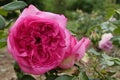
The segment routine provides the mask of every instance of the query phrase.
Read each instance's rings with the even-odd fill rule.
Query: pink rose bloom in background
[[[42,74],[52,69],[54,69],[57,67],[63,68],[64,69],[72,67],[74,65],[75,61],[79,60],[84,56],[86,49],[89,45],[90,44],[90,40],[89,39],[84,37],[79,41],[73,36],[70,33],[66,28],[66,24],[67,20],[65,16],[48,12],[40,11],[35,7],[32,5],[31,5],[27,8],[25,8],[20,16],[14,24],[10,29],[7,41],[7,46],[9,51],[17,62],[20,67],[24,72],[37,75],[40,74]]]
[[[102,35],[102,38],[100,42],[99,43],[99,48],[104,50],[109,51],[112,49],[112,42],[109,40],[114,36],[110,33],[106,33]]]

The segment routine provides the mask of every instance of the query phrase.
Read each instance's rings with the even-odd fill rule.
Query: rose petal
[[[74,55],[70,55],[69,57],[65,58],[59,66],[59,67],[63,69],[67,69],[73,66],[74,64],[76,59]]]
[[[69,44],[67,47],[66,53],[64,59],[60,65],[59,66],[60,68],[65,69],[72,67],[74,65],[76,58],[75,56],[72,52],[72,48],[74,47],[77,42],[77,40],[74,36],[70,36],[70,34],[71,33],[67,32],[68,34],[66,41],[68,41],[65,43]],[[69,36],[69,37],[68,38],[68,36]],[[70,41],[70,42],[69,43],[69,41]]]
[[[53,20],[57,22],[61,28],[65,29],[67,21],[67,18],[63,15],[56,14],[48,12],[38,12],[39,17],[44,19]]]
[[[79,60],[84,57],[85,53],[86,50],[90,43],[90,40],[89,39],[84,37],[84,38],[81,39],[74,47],[72,51],[73,54],[74,52],[75,56],[76,54],[77,60]]]
[[[110,33],[106,33],[102,35],[102,38],[99,42],[99,48],[104,50],[109,51],[112,49],[112,42],[109,40],[114,36]]]

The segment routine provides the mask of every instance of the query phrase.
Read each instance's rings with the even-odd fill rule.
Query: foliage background
[[[71,74],[71,76],[67,76],[68,80],[93,80],[120,80],[120,8],[120,0],[20,0],[18,1],[23,1],[27,4],[19,8],[21,9],[15,9],[16,6],[13,6],[13,10],[7,10],[6,8],[2,7],[8,3],[16,1],[17,0],[0,0],[0,20],[1,18],[0,25],[0,48],[6,47],[6,41],[8,33],[8,31],[10,27],[14,22],[17,18],[24,7],[30,5],[28,4],[32,4],[34,5],[39,9],[45,11],[52,12],[56,13],[63,14],[68,18],[68,22],[67,27],[71,32],[74,35],[79,39],[81,39],[81,37],[86,36],[90,38],[92,42],[90,47],[88,50],[87,55],[85,58],[89,61],[86,63],[82,60],[76,65],[79,65],[79,69],[77,74]],[[100,41],[101,37],[101,35],[105,33],[109,33],[109,32],[113,34],[114,36],[112,40],[114,46],[111,52],[107,52],[99,49],[98,46],[98,42]],[[54,78],[60,77],[63,77],[63,80],[67,80],[65,75],[60,76],[56,75],[58,76]],[[54,71],[49,73],[51,74],[51,75],[46,77],[50,77],[52,75],[52,78],[54,75]],[[116,21],[111,21],[112,17],[116,19]],[[18,72],[18,74],[21,74],[21,72]],[[19,77],[22,75],[16,75]],[[57,79],[54,80],[60,80],[59,78]],[[72,79],[70,78],[72,75]],[[46,80],[50,80],[49,78]],[[19,67],[14,67],[17,68]]]

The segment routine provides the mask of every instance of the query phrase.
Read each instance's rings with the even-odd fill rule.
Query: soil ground
[[[2,48],[4,49],[0,49],[0,80],[15,80],[16,76],[13,68],[13,63],[14,61],[11,55],[11,54],[8,53],[6,48]]]

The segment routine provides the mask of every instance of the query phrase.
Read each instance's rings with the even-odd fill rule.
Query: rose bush
[[[10,28],[8,37],[7,41],[8,45],[8,49],[19,65],[22,70],[27,73],[34,74],[42,74],[52,69],[54,69],[57,67],[63,68],[64,69],[72,67],[74,65],[75,61],[79,60],[84,56],[86,49],[90,43],[90,40],[87,38],[83,38],[79,41],[73,36],[70,33],[66,28],[66,24],[67,20],[65,16],[48,12],[40,11],[35,7],[32,5],[31,5],[27,8],[25,8],[20,16],[11,28]]]
[[[99,48],[104,50],[109,51],[112,49],[112,42],[109,40],[114,36],[110,33],[105,33],[104,35],[103,33],[101,40],[99,42]]]

